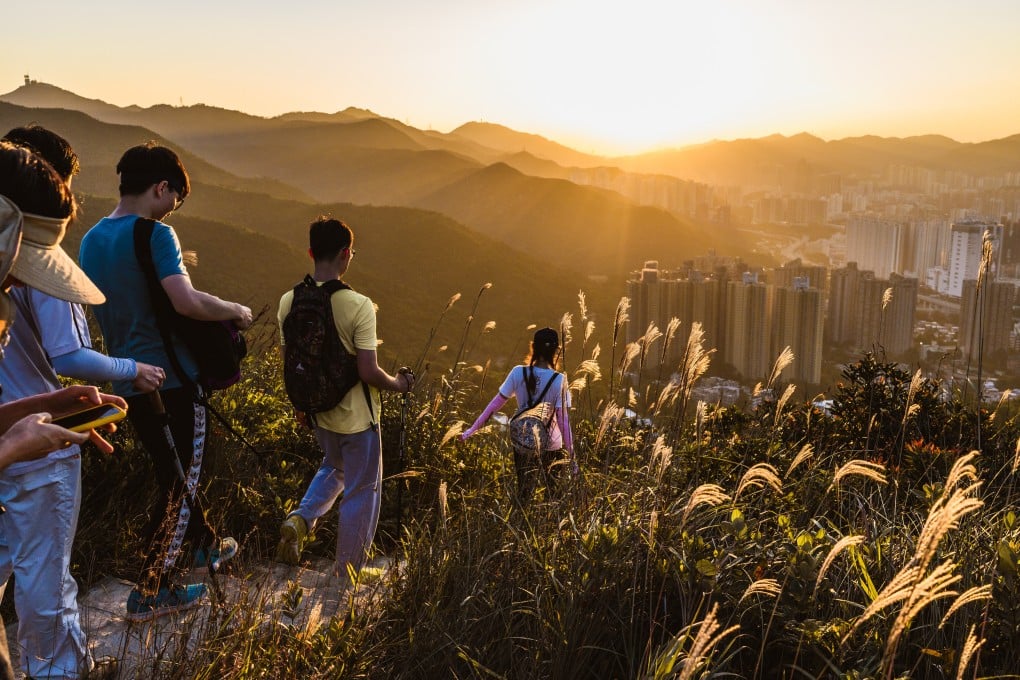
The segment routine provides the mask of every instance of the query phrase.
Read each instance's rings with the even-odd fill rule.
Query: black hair
[[[334,259],[341,251],[353,245],[353,232],[344,222],[324,214],[311,223],[309,230],[309,244],[314,261],[325,261]]]
[[[53,131],[33,123],[26,126],[17,127],[7,132],[3,139],[17,145],[25,147],[37,154],[50,163],[66,183],[80,170],[80,163],[78,157],[67,140]]]
[[[60,219],[72,217],[77,213],[77,204],[72,193],[58,173],[46,160],[24,147],[0,140],[0,192],[18,206],[22,212]]]
[[[120,177],[119,191],[121,196],[142,194],[150,187],[165,180],[178,194],[182,201],[190,192],[190,179],[179,157],[173,150],[151,141],[145,144],[132,147],[123,154],[116,167],[116,171]]]
[[[554,370],[558,370],[559,346],[558,334],[550,327],[537,330],[531,343],[531,351],[524,361],[532,370],[537,361],[542,360],[550,365]],[[537,380],[533,370],[526,373],[525,381],[528,394],[533,394],[537,387]]]

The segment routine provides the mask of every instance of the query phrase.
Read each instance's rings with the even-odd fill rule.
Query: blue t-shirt
[[[158,328],[144,273],[136,258],[134,246],[134,225],[138,217],[129,215],[116,218],[104,218],[85,234],[81,243],[79,255],[80,266],[106,296],[106,302],[93,308],[107,344],[107,352],[110,356],[125,357],[164,368],[167,375],[162,389],[178,387],[182,385],[171,364]],[[171,275],[188,275],[176,234],[170,226],[157,221],[150,242],[155,271],[160,281]],[[194,358],[176,335],[172,344],[184,371],[191,380],[197,380],[198,372]],[[140,394],[129,381],[114,381],[113,392],[124,397]]]

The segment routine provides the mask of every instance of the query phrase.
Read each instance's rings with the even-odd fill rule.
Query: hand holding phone
[[[127,411],[112,403],[105,403],[87,407],[87,408],[53,419],[52,423],[74,432],[86,432],[123,419]]]

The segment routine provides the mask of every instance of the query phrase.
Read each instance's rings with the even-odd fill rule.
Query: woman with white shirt
[[[568,416],[570,401],[565,374],[558,372],[559,340],[557,332],[551,328],[543,328],[536,331],[531,346],[531,351],[524,364],[516,366],[509,372],[498,392],[472,426],[463,432],[460,439],[466,440],[485,424],[490,417],[512,397],[517,400],[518,414],[544,402],[551,406],[552,416],[548,423],[548,446],[537,451],[514,446],[514,460],[518,483],[518,498],[524,504],[529,502],[540,478],[544,480],[549,493],[554,492],[556,482],[564,466],[569,464],[573,473],[578,472],[573,453],[573,439]]]

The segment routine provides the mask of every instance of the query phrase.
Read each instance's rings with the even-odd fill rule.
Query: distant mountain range
[[[208,106],[119,107],[39,82],[0,96],[0,131],[35,120],[69,138],[81,157],[83,168],[74,188],[84,195],[83,228],[110,209],[117,195],[116,161],[127,147],[153,138],[178,150],[193,177],[195,189],[173,222],[180,229],[185,247],[200,251],[196,280],[227,296],[274,308],[280,293],[299,279],[309,264],[305,254],[306,226],[317,214],[331,212],[353,224],[360,251],[351,275],[352,284],[365,290],[381,306],[380,325],[384,355],[406,358],[415,354],[451,293],[472,296],[486,281],[495,284],[484,296],[478,317],[496,320],[504,350],[524,336],[527,324],[554,325],[564,312],[573,310],[580,289],[605,329],[629,273],[651,258],[671,267],[711,249],[761,263],[754,241],[730,228],[693,219],[682,210],[650,206],[648,196],[671,192],[686,195],[686,209],[704,199],[705,183],[753,185],[767,181],[782,168],[810,166],[813,170],[853,174],[881,173],[890,162],[979,173],[1020,170],[1020,136],[968,145],[938,135],[896,139],[865,137],[826,141],[806,134],[720,142],[623,158],[603,158],[584,154],[541,137],[489,123],[469,123],[448,133],[421,130],[363,109],[350,108],[335,113],[295,112],[269,119]],[[460,329],[448,328],[435,344],[456,340]]]

